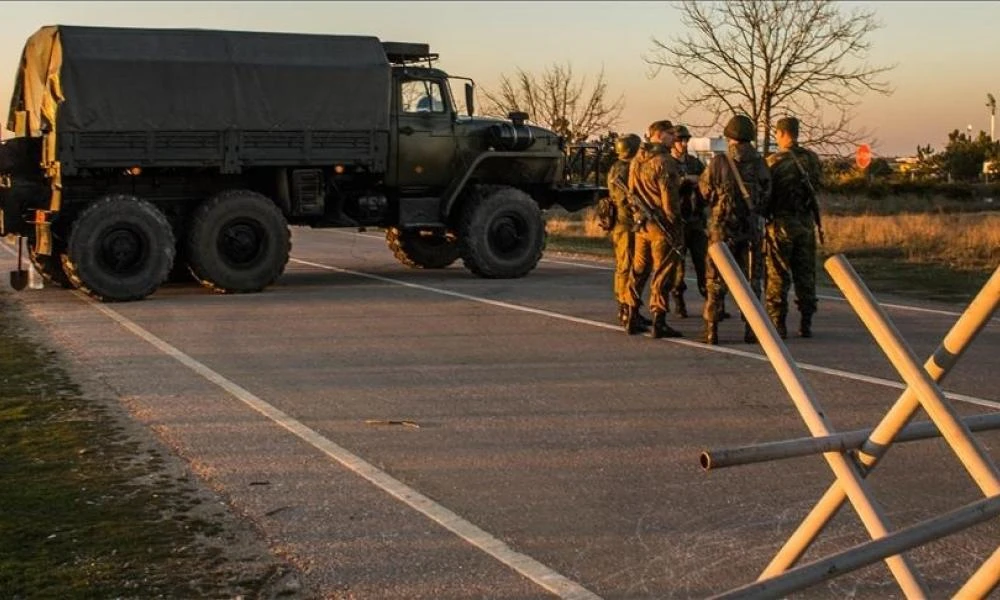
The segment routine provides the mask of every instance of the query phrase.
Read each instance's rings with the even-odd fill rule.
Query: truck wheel
[[[220,293],[243,293],[260,291],[274,282],[283,272],[289,257],[291,245],[287,221],[277,206],[265,196],[248,190],[228,190],[217,195],[200,205],[194,212],[187,240],[186,254],[193,274],[204,285]]]
[[[175,240],[167,219],[153,204],[130,195],[118,194],[104,197],[84,210],[73,223],[66,253],[63,257],[63,268],[70,283],[94,298],[105,302],[139,300],[154,292],[164,280],[173,263],[175,251]]]
[[[467,207],[463,214],[460,230],[459,251],[465,265],[472,273],[485,278],[519,278],[533,270],[541,258],[545,243],[545,230],[538,205],[524,192],[515,188],[499,186]]]
[[[33,242],[28,241],[28,255],[31,263],[34,267],[42,276],[45,281],[59,287],[66,289],[72,289],[73,287],[64,271],[62,267],[64,251],[55,251],[50,255],[41,255],[36,253]]]
[[[422,234],[420,231],[402,230],[393,227],[386,230],[386,240],[395,257],[403,264],[414,268],[439,269],[447,267],[456,261],[459,257],[458,243],[454,237],[441,233]]]

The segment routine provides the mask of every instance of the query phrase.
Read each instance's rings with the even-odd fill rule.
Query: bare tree
[[[585,78],[578,81],[575,77],[571,65],[554,64],[546,69],[539,78],[519,68],[513,80],[505,75],[501,76],[500,90],[495,93],[483,90],[487,101],[484,111],[487,115],[504,116],[513,111],[527,112],[531,120],[560,134],[572,143],[584,141],[592,136],[604,133],[617,124],[624,107],[624,99],[622,95],[613,101],[609,101],[607,85],[602,68],[588,92]]]
[[[735,112],[750,115],[762,136],[762,151],[769,150],[773,121],[785,115],[797,115],[802,123],[801,141],[831,150],[869,140],[870,132],[852,127],[853,109],[864,92],[891,94],[891,88],[881,78],[895,66],[870,66],[866,60],[870,48],[869,35],[881,27],[872,11],[858,8],[845,15],[838,4],[830,0],[750,0],[739,2],[709,2],[685,0],[678,5],[689,32],[666,43],[654,39],[653,55],[644,59],[658,71],[663,67],[672,71],[683,85],[692,84],[690,90],[682,93],[679,108],[682,115],[693,109],[706,111],[713,121],[708,126],[717,126]]]

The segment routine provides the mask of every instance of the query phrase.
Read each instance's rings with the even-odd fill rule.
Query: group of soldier
[[[687,150],[691,135],[687,128],[662,119],[648,126],[645,142],[633,133],[615,140],[616,161],[608,172],[609,198],[613,216],[610,233],[615,253],[614,293],[619,305],[618,318],[629,335],[647,331],[652,338],[683,336],[666,322],[672,298],[677,317],[687,318],[685,271],[685,256],[689,254],[695,269],[698,289],[704,299],[704,343],[719,344],[719,322],[729,316],[725,309],[726,286],[715,264],[707,254],[707,247],[718,242],[725,243],[759,299],[766,269],[765,308],[780,337],[787,338],[788,293],[793,283],[801,320],[798,332],[801,337],[812,337],[812,318],[816,311],[815,268],[817,232],[822,242],[822,230],[816,193],[822,171],[818,155],[798,144],[799,122],[795,117],[781,118],[776,124],[775,139],[779,149],[765,160],[753,145],[757,133],[755,123],[745,115],[733,115],[724,128],[727,150],[714,154],[707,167]],[[641,315],[643,289],[649,284],[648,304],[652,320]],[[744,342],[757,343],[754,333],[745,323]]]

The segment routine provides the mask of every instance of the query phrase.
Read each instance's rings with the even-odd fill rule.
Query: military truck
[[[433,67],[438,58],[425,43],[382,42],[377,37],[199,30],[48,26],[34,33],[25,44],[10,105],[8,128],[16,134],[0,151],[0,234],[17,236],[34,265],[48,280],[81,290],[102,302],[144,299],[169,278],[191,276],[216,292],[258,292],[281,276],[290,254],[290,226],[384,228],[389,248],[402,263],[415,268],[444,268],[460,258],[469,271],[484,278],[519,278],[530,272],[540,259],[546,239],[541,211],[557,204],[572,212],[593,204],[604,190],[594,185],[572,185],[565,175],[564,140],[549,130],[529,124],[525,113],[511,113],[506,120],[473,116],[474,82]],[[450,79],[464,82],[465,111],[460,111],[450,89]]]

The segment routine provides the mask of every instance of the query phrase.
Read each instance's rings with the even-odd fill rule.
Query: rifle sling
[[[736,165],[734,160],[728,150],[725,153],[726,158],[731,170],[737,181],[742,200],[749,213],[747,214],[754,214],[753,208],[750,205],[750,194]]]

